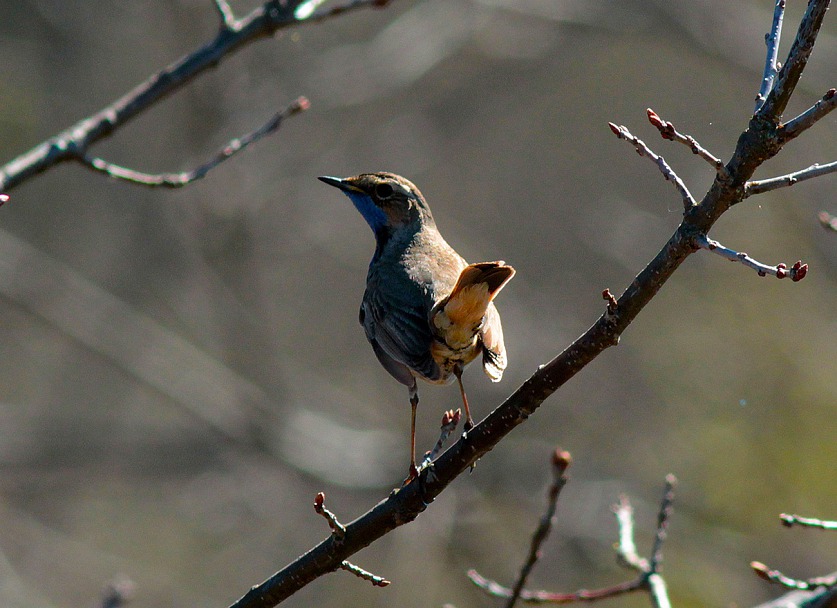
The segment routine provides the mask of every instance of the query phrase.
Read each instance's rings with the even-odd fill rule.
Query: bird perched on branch
[[[321,181],[338,188],[347,195],[372,229],[376,240],[375,252],[368,270],[367,283],[360,310],[360,322],[380,363],[397,380],[408,387],[411,410],[411,456],[408,481],[418,475],[415,457],[415,427],[418,393],[416,377],[434,384],[446,384],[457,378],[466,416],[465,431],[474,425],[461,377],[464,367],[478,357],[482,358],[483,369],[493,382],[500,380],[507,363],[500,317],[492,301],[516,271],[501,261],[468,264],[444,239],[438,231],[429,207],[420,191],[408,180],[393,173],[363,173],[349,178],[319,177]]]

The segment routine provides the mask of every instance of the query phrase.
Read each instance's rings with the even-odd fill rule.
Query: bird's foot
[[[402,483],[402,487],[408,485],[413,479],[417,478],[419,474],[419,470],[414,462],[410,464],[407,477]]]

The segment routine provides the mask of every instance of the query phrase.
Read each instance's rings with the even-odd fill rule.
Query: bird
[[[481,355],[483,370],[494,383],[500,381],[507,364],[501,318],[492,300],[515,274],[514,268],[503,261],[469,264],[446,241],[439,232],[429,206],[419,189],[406,178],[387,172],[374,172],[343,178],[322,176],[318,179],[341,190],[352,202],[374,232],[375,249],[367,274],[366,286],[359,312],[359,320],[377,358],[386,371],[408,389],[411,409],[410,462],[406,483],[418,476],[415,455],[416,410],[419,402],[417,378],[432,384],[447,384],[457,380],[466,415],[465,432],[474,426],[461,375],[466,366]]]

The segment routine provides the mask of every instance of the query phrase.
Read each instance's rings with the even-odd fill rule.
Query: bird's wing
[[[483,347],[483,367],[487,376],[494,382],[500,381],[507,364],[506,350],[504,344],[503,333],[500,316],[492,302],[487,308],[481,333],[481,339]]]
[[[361,308],[361,322],[364,327],[368,340],[396,362],[404,365],[421,377],[433,381],[440,380],[442,371],[432,357],[430,347],[433,339],[423,298],[412,298],[419,302],[418,306],[408,302],[408,295],[372,285],[366,291]],[[400,381],[405,382],[383,361],[379,353],[379,358],[389,372]]]

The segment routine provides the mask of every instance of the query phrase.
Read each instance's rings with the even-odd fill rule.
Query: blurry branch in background
[[[671,608],[665,583],[659,572],[659,567],[662,560],[662,546],[667,534],[668,523],[671,516],[676,480],[673,475],[668,474],[658,516],[655,538],[651,559],[641,558],[637,552],[634,537],[634,525],[633,508],[625,495],[621,496],[619,504],[613,506],[619,526],[618,543],[616,547],[617,559],[622,565],[640,573],[636,579],[604,588],[592,590],[585,589],[570,593],[560,593],[514,589],[509,589],[493,581],[486,579],[472,569],[468,574],[471,581],[491,596],[510,599],[505,608],[512,608],[518,596],[526,603],[535,604],[563,604],[592,601],[609,598],[640,590],[647,591],[655,608]]]
[[[797,515],[787,514],[782,514],[780,517],[782,524],[787,527],[792,527],[795,525],[805,527],[820,528],[818,529],[837,531],[837,521],[822,520],[816,518],[802,517]]]
[[[835,232],[837,232],[837,216],[834,216],[825,211],[823,211],[818,214],[818,218],[822,226],[828,230]]]
[[[837,606],[837,573],[832,573],[828,575],[803,579],[793,578],[776,569],[771,568],[761,562],[753,561],[750,566],[758,576],[767,581],[791,589],[808,592],[812,592],[812,597],[817,600],[816,606]],[[783,514],[779,517],[783,525],[787,527],[799,526],[824,530],[837,531],[837,521],[830,521],[793,515]],[[823,598],[820,599],[818,594],[823,594]]]
[[[107,584],[103,592],[102,598],[98,606],[101,608],[121,608],[133,599],[135,592],[135,584],[129,579],[125,577],[118,577]]]
[[[104,109],[81,121],[0,167],[0,192],[7,192],[28,179],[66,161],[75,161],[112,177],[145,186],[180,187],[202,177],[210,170],[254,141],[278,129],[283,120],[307,108],[307,100],[301,98],[278,113],[262,127],[241,138],[233,139],[208,162],[195,169],[177,174],[151,175],[118,166],[90,155],[88,151],[92,144],[109,136],[133,118],[170,94],[178,90],[207,69],[212,68],[244,46],[257,40],[272,36],[276,31],[292,26],[321,21],[352,9],[371,6],[384,6],[387,2],[380,0],[345,0],[328,8],[321,8],[323,2],[310,0],[270,0],[240,19],[236,19],[227,0],[213,0],[220,17],[219,30],[213,40],[158,72]]]
[[[529,598],[542,592],[534,592],[524,589],[525,582],[541,555],[541,546],[548,536],[554,523],[558,497],[568,480],[566,472],[571,463],[571,457],[569,452],[563,451],[559,448],[554,451],[552,458],[552,465],[553,481],[549,488],[548,495],[547,507],[533,536],[527,558],[522,567],[513,588],[506,588],[493,581],[489,581],[483,577],[475,570],[469,570],[468,575],[472,582],[484,590],[490,595],[509,599],[504,606],[512,608],[519,598],[529,602]]]
[[[619,343],[620,336],[685,260],[695,252],[712,245],[707,233],[724,213],[747,197],[747,187],[756,169],[779,152],[786,143],[827,115],[837,106],[832,95],[787,124],[782,124],[782,115],[808,61],[829,5],[829,0],[811,0],[801,21],[793,45],[781,70],[775,59],[767,58],[768,69],[776,70],[772,88],[739,137],[733,157],[724,165],[688,136],[679,137],[675,129],[651,111],[647,116],[663,138],[687,144],[702,158],[709,162],[716,174],[712,185],[700,201],[694,199],[670,167],[655,155],[646,154],[647,145],[640,148],[676,185],[685,207],[682,221],[668,241],[618,298],[604,291],[607,306],[596,322],[580,337],[551,361],[543,365],[494,411],[441,455],[408,484],[392,492],[388,498],[354,521],[345,525],[345,535],[340,539],[330,536],[262,583],[254,587],[233,604],[233,608],[268,608],[278,604],[320,576],[337,570],[347,558],[397,527],[412,521],[458,476],[488,452],[516,427],[526,421],[545,400],[606,349]],[[801,278],[804,266],[801,262],[790,271],[781,267],[757,267],[760,273]],[[780,19],[775,19],[769,36],[778,44]],[[627,129],[612,125],[615,134],[629,138]],[[649,562],[649,573],[656,570],[656,557]]]

